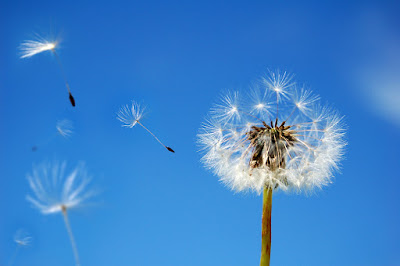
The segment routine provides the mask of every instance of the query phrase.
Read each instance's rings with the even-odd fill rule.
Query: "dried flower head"
[[[54,50],[57,46],[57,42],[55,41],[50,41],[43,38],[39,36],[37,36],[36,40],[27,40],[21,43],[20,48],[21,54],[20,58],[28,58],[45,51],[54,51]]]
[[[34,196],[27,196],[27,200],[29,201],[44,214],[62,212],[68,209],[75,208],[81,206],[83,202],[94,195],[94,191],[87,189],[91,179],[86,172],[83,163],[78,164],[73,170],[66,174],[66,162],[60,163],[56,162],[52,164],[48,163],[44,163],[33,168],[33,172],[27,177]]]
[[[24,230],[22,229],[20,229],[15,233],[14,238],[14,242],[19,246],[26,246],[30,245],[32,241],[32,237]]]
[[[284,190],[310,190],[330,184],[334,169],[338,168],[338,163],[342,157],[345,144],[343,139],[344,131],[341,117],[331,108],[319,105],[319,97],[303,87],[298,87],[292,80],[292,76],[278,71],[263,79],[259,87],[253,89],[246,99],[239,98],[239,92],[229,93],[223,97],[221,103],[216,105],[211,109],[209,117],[201,129],[199,136],[199,142],[204,152],[202,160],[206,167],[212,169],[215,174],[219,176],[221,181],[236,191],[250,190],[261,193],[265,187]]]

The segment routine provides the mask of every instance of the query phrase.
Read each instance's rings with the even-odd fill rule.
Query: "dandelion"
[[[37,54],[47,51],[51,51],[56,58],[58,64],[61,72],[64,79],[65,84],[69,94],[69,99],[72,106],[75,107],[75,100],[71,92],[69,84],[67,80],[65,72],[63,66],[59,57],[56,51],[58,45],[58,41],[49,41],[38,35],[37,35],[35,40],[27,40],[21,43],[20,48],[21,55],[20,58],[29,58]]]
[[[72,171],[66,174],[66,163],[54,163],[53,164],[45,163],[34,167],[32,174],[28,174],[28,181],[33,193],[33,196],[27,196],[27,200],[33,204],[44,215],[56,213],[61,213],[63,216],[66,228],[69,236],[75,259],[76,265],[80,265],[77,247],[73,235],[68,217],[68,211],[82,206],[85,201],[94,195],[94,191],[88,190],[88,186],[91,180],[84,167],[83,163],[78,164]]]
[[[232,93],[222,98],[222,103],[216,105],[211,109],[209,117],[202,127],[199,136],[199,142],[204,154],[201,161],[218,176],[223,183],[236,192],[245,191],[253,191],[259,194],[264,193],[263,200],[262,229],[262,249],[260,265],[269,265],[271,242],[271,219],[272,197],[273,191],[280,190],[287,192],[309,192],[317,188],[321,188],[331,183],[331,179],[342,157],[345,144],[342,118],[332,108],[321,106],[319,102],[319,97],[314,95],[310,90],[296,85],[292,80],[292,76],[284,72],[276,72],[263,79],[259,87],[253,90],[248,97],[241,100],[238,92]]]
[[[16,247],[14,252],[8,265],[12,266],[14,262],[20,248],[22,247],[26,247],[30,245],[32,241],[32,237],[25,231],[23,229],[19,229],[15,234],[13,239],[17,246]]]
[[[154,134],[146,127],[141,123],[141,120],[143,116],[145,108],[142,108],[139,104],[134,101],[133,100],[131,105],[128,105],[122,106],[117,114],[117,119],[122,122],[124,128],[125,127],[133,128],[136,124],[138,124],[154,137],[159,143],[169,151],[173,153],[175,153],[175,151],[171,148],[163,144],[158,138],[155,134]]]

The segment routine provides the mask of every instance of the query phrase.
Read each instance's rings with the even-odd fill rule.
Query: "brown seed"
[[[175,152],[172,148],[168,147],[166,147],[168,151],[173,152],[171,153],[175,153]]]
[[[69,99],[73,107],[75,107],[75,102],[74,98],[71,93],[70,91],[69,93]]]

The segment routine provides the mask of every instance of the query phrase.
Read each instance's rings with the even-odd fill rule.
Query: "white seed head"
[[[131,105],[125,105],[121,107],[117,114],[117,119],[122,122],[124,127],[128,127],[132,128],[133,127],[139,122],[143,115],[145,108],[142,108],[139,104],[134,101],[133,100]]]
[[[29,201],[44,214],[56,213],[68,209],[80,207],[84,202],[86,200],[94,195],[94,191],[87,188],[91,180],[86,171],[83,163],[79,163],[73,170],[66,174],[66,162],[59,163],[55,162],[53,163],[43,163],[40,165],[34,166],[32,173],[27,176],[30,187],[33,193],[33,196],[28,195],[27,200]]]
[[[14,237],[14,241],[17,245],[22,246],[27,246],[31,244],[33,238],[24,230],[23,229],[20,229],[15,233]]]
[[[37,35],[35,40],[27,40],[21,43],[20,47],[19,47],[21,55],[20,58],[28,58],[45,51],[50,51],[54,50],[57,46],[59,42],[46,40],[45,39]]]
[[[297,88],[294,82],[290,80],[289,74],[272,73],[269,78],[263,78],[264,92],[255,94],[253,89],[247,98],[240,99],[237,92],[229,94],[210,111],[209,117],[203,125],[199,137],[200,146],[204,153],[202,160],[205,166],[210,169],[219,177],[222,182],[235,191],[242,191],[249,190],[261,193],[266,186],[287,191],[309,191],[331,183],[334,171],[342,157],[345,144],[342,118],[331,108],[323,107],[318,104],[319,97],[314,95],[308,90]],[[233,116],[232,105],[236,108]],[[263,97],[253,97],[257,95]]]

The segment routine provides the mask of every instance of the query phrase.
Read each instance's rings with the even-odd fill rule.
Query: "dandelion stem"
[[[271,241],[271,222],[272,200],[272,195],[273,193],[272,188],[266,186],[264,189],[263,196],[263,201],[262,224],[262,244],[261,253],[260,266],[269,266],[270,264]]]
[[[67,210],[65,206],[62,206],[62,212],[67,231],[69,236],[73,251],[76,263],[77,266],[81,266],[80,262],[77,247],[74,238],[69,221],[67,213]]]

